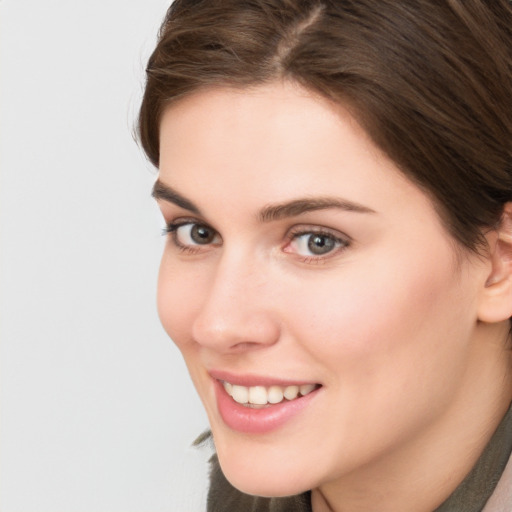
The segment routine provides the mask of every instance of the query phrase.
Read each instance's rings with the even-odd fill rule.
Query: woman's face
[[[167,109],[161,124],[160,175],[154,192],[170,230],[160,269],[158,299],[159,313],[164,327],[182,353],[208,415],[222,467],[231,483],[245,492],[262,495],[287,495],[324,485],[412,453],[460,407],[474,362],[478,288],[485,264],[466,255],[458,261],[455,246],[426,195],[404,177],[374,145],[347,111],[292,84],[274,84],[248,90],[222,88],[196,93]]]

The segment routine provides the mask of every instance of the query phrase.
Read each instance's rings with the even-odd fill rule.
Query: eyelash
[[[296,253],[302,262],[307,263],[321,263],[347,249],[351,244],[351,239],[346,235],[331,231],[325,228],[317,226],[302,226],[291,229],[286,236],[286,243],[282,248],[283,252],[293,253],[285,248],[290,244],[304,236],[313,236],[315,235],[329,239],[334,243],[333,249],[328,251],[325,255],[311,255],[307,256]],[[167,224],[162,233],[164,235],[172,235],[172,242],[180,251],[189,254],[194,254],[200,251],[202,244],[192,245],[183,244],[178,238],[177,233],[178,229],[187,225],[209,228],[214,233],[216,237],[221,237],[215,230],[206,224],[199,222],[195,219],[182,219]],[[213,245],[209,243],[203,245]]]
[[[198,252],[201,248],[200,244],[193,246],[181,243],[178,238],[177,234],[177,230],[181,227],[188,225],[194,226],[203,226],[210,229],[218,235],[215,230],[204,223],[199,222],[195,219],[183,219],[168,223],[162,231],[162,235],[166,236],[170,234],[174,245],[182,252],[189,254],[194,254]]]
[[[351,244],[351,240],[348,236],[338,232],[334,232],[322,227],[316,226],[301,226],[296,228],[292,228],[287,235],[287,243],[283,251],[291,253],[293,251],[286,251],[285,249],[288,244],[298,241],[301,237],[308,236],[317,236],[324,237],[330,240],[334,243],[334,247],[326,253],[322,255],[314,255],[306,256],[297,254],[304,263],[324,263],[326,260],[339,254],[348,248]]]

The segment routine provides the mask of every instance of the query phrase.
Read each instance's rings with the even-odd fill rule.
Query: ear
[[[491,271],[487,278],[479,306],[479,319],[484,322],[491,323],[501,322],[512,317],[512,201],[505,205],[499,226],[489,238],[490,245],[489,250],[489,257],[491,264]]]

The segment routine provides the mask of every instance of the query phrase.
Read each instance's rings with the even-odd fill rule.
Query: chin
[[[239,474],[225,474],[227,479],[233,487],[246,494],[269,498],[274,497],[281,497],[297,495],[309,490],[309,486],[289,481],[289,477],[282,474],[278,474],[269,470],[264,473],[252,471],[252,473],[243,475]]]
[[[228,450],[218,450],[217,455],[224,475],[231,485],[240,491],[252,495],[266,497],[282,497],[300,494],[311,489],[313,485],[311,477],[307,468],[302,468],[300,462],[296,464],[296,456],[281,456],[273,446],[268,445],[255,449],[239,449],[228,446]]]

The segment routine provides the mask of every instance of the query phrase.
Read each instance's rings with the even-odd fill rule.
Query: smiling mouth
[[[251,408],[260,408],[269,407],[287,401],[292,401],[307,395],[320,387],[320,384],[309,384],[282,386],[277,385],[267,386],[253,386],[249,387],[245,386],[232,384],[226,381],[221,381],[224,389],[229,396],[236,402],[244,406]]]

